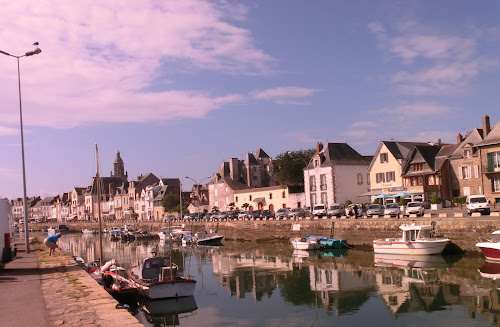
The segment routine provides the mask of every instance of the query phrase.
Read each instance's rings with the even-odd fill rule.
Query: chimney
[[[482,118],[483,126],[483,138],[484,138],[489,134],[491,130],[489,117],[490,116],[486,115]]]
[[[439,137],[436,142],[436,145],[439,146],[441,145],[441,140]]]
[[[230,172],[230,177],[234,180],[239,180],[239,163],[237,158],[230,158],[229,166]]]
[[[318,154],[320,153],[320,152],[323,148],[323,144],[320,142],[318,142],[317,145],[316,149]]]
[[[459,134],[458,132],[457,137],[457,144],[459,144],[463,142],[463,138],[460,132]]]

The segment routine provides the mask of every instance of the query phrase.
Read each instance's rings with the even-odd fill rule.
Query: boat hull
[[[420,241],[414,241],[406,242],[399,240],[377,240],[373,241],[374,253],[394,254],[403,254],[422,255],[426,255],[441,254],[449,242],[448,238],[443,240],[429,241],[424,242]]]
[[[139,283],[139,293],[144,296],[150,299],[156,299],[175,298],[180,297],[193,296],[195,288],[196,281],[189,279],[180,278],[179,280],[159,282],[147,285],[145,284]]]
[[[480,248],[484,255],[487,260],[494,261],[500,261],[500,244],[498,243],[494,243],[486,242],[484,243],[477,243],[476,246]]]
[[[197,240],[197,244],[203,245],[212,244],[216,244],[221,243],[221,242],[224,237],[223,235],[219,235],[217,236],[201,238]]]
[[[321,247],[325,249],[340,249],[345,247],[345,241],[341,239],[329,239],[327,240],[321,240],[320,243]]]
[[[320,244],[316,242],[311,242],[294,240],[294,241],[291,242],[294,249],[299,250],[315,250],[320,248]]]

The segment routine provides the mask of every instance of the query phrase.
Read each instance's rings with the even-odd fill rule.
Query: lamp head
[[[25,54],[26,56],[30,56],[38,54],[42,52],[40,48],[36,47],[33,51],[30,51]]]

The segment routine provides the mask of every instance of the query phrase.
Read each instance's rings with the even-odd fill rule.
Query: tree
[[[249,206],[249,204],[247,203],[245,203],[240,206],[245,210],[247,210]]]
[[[274,171],[273,172],[279,184],[288,186],[291,193],[304,192],[304,174],[303,170],[310,161],[316,150],[314,149],[307,149],[309,150],[290,151],[277,155],[273,162]]]
[[[172,212],[177,208],[176,212],[177,211],[179,211],[180,199],[178,194],[167,194],[163,197],[162,202],[162,204],[166,212]]]
[[[235,204],[236,203],[232,202],[228,204],[229,208],[229,211],[233,211],[235,206]]]
[[[212,212],[219,212],[219,208],[216,206],[214,206],[211,211]]]
[[[466,201],[466,196],[457,196],[459,197],[454,197],[452,201],[456,204],[460,204],[460,206],[461,210],[463,205]]]

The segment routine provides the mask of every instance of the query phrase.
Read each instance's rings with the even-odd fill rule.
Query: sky
[[[492,126],[500,120],[500,26],[498,1],[341,1],[327,0],[307,1],[285,0],[203,1],[199,0],[147,1],[54,1],[0,0],[0,50],[15,55],[21,55],[34,49],[33,42],[38,41],[42,53],[19,59],[20,67],[27,195],[45,197],[69,192],[75,187],[87,187],[96,173],[95,148],[98,144],[101,176],[110,176],[117,151],[121,153],[130,181],[149,172],[164,178],[180,178],[187,192],[193,183],[186,175],[198,182],[214,173],[231,157],[242,158],[261,147],[271,158],[288,151],[314,148],[317,142],[346,142],[362,155],[373,155],[382,140],[455,143],[456,135],[481,126],[481,118],[488,113]],[[16,58],[0,55],[0,197],[23,197],[17,65]]]

